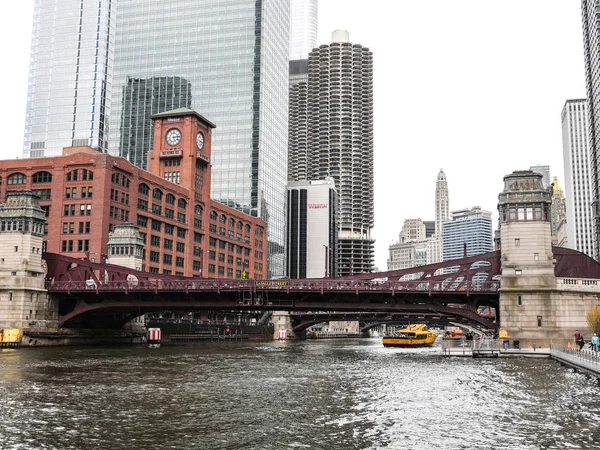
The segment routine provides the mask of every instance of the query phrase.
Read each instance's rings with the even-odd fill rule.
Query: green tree
[[[586,317],[588,326],[590,330],[600,336],[600,307],[596,307],[586,313]]]

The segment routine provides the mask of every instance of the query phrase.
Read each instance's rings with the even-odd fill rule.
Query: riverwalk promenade
[[[600,377],[600,352],[596,352],[587,349],[579,350],[555,344],[551,344],[549,348],[505,348],[502,343],[496,340],[477,340],[469,341],[463,340],[461,341],[444,341],[442,344],[442,352],[444,356],[466,357],[540,357],[551,358],[563,364],[590,375]]]

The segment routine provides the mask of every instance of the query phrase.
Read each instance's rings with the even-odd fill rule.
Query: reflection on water
[[[441,357],[439,348],[421,349],[383,348],[379,339],[360,340],[322,340],[301,342],[237,343],[215,343],[195,347],[131,348],[69,348],[4,350],[0,354],[0,448],[113,449],[269,449],[294,448],[323,449],[533,449],[598,448],[600,421],[599,383],[547,359],[509,359],[479,360]]]

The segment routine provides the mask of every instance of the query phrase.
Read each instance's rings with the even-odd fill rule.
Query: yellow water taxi
[[[437,333],[433,330],[429,329],[425,324],[412,324],[404,328],[395,330],[383,337],[383,343],[384,347],[393,346],[413,347],[430,346],[434,343],[437,337]]]

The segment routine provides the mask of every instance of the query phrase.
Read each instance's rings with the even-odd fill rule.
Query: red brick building
[[[137,224],[145,241],[144,270],[158,273],[215,278],[266,278],[266,222],[250,216],[210,199],[210,168],[212,123],[192,110],[181,109],[154,116],[154,148],[148,158],[149,172],[139,169],[124,158],[101,153],[89,147],[65,148],[62,156],[49,158],[6,160],[0,161],[0,199],[4,202],[9,191],[30,189],[37,193],[47,214],[47,231],[44,239],[46,251],[103,262],[107,255],[108,234],[115,225],[125,222]]]

